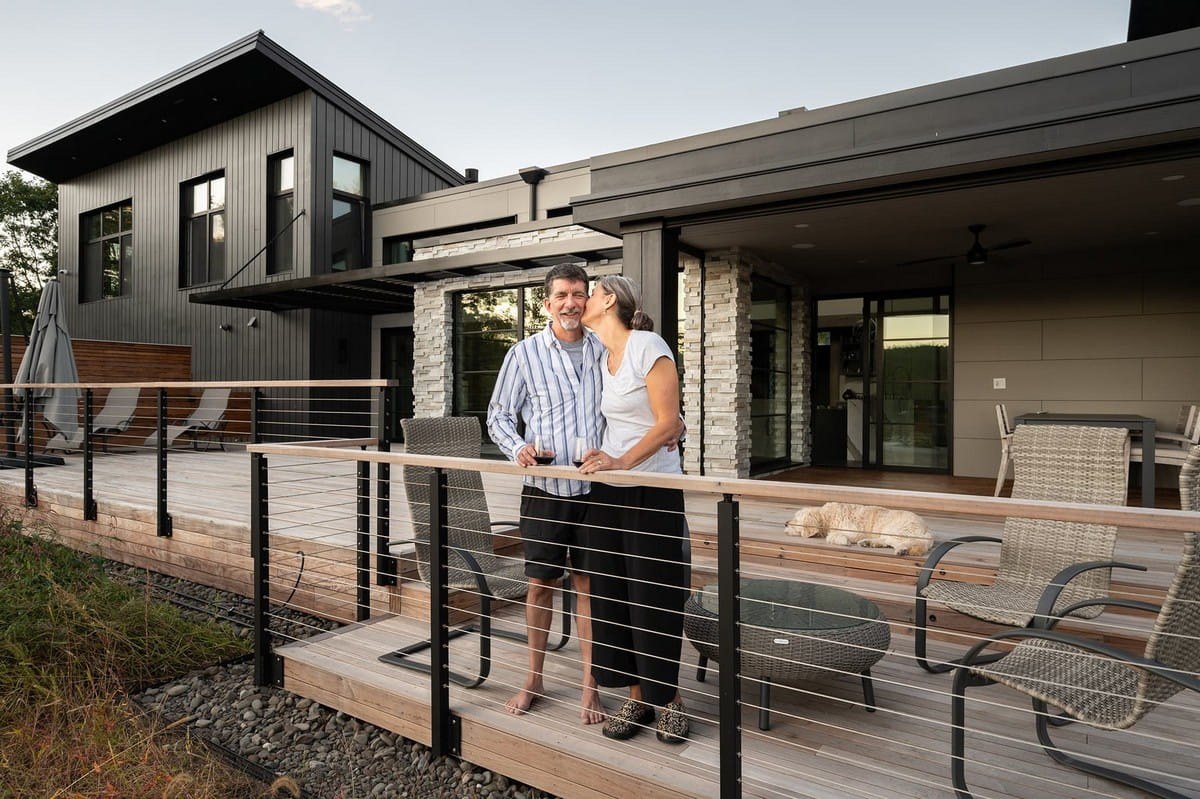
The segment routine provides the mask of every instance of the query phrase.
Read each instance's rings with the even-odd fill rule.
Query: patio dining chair
[[[918,664],[929,672],[949,672],[954,663],[929,663],[927,657],[927,603],[933,601],[969,616],[1007,626],[1025,627],[1066,605],[1107,595],[1111,568],[1145,569],[1141,566],[1112,562],[1117,533],[1116,526],[1012,517],[1005,518],[1002,538],[974,535],[949,540],[935,547],[919,570],[915,593],[914,628],[915,653]],[[1124,506],[1127,494],[1129,435],[1125,429],[1056,425],[1019,425],[1012,436],[1013,498]],[[948,571],[939,565],[943,558],[959,545],[984,542],[1000,544],[999,565],[993,583],[985,585],[948,579],[931,580],[935,573]],[[1072,613],[1090,619],[1102,613],[1102,608],[1089,606]]]
[[[1011,442],[1013,430],[1005,405],[998,403],[995,408],[1000,436],[1001,452],[1001,458],[994,496],[1000,496],[1008,471],[1011,459]]]
[[[1186,799],[1185,795],[1132,774],[1075,755],[1054,745],[1048,729],[1074,720],[1104,730],[1120,730],[1129,728],[1158,706],[1183,690],[1200,692],[1200,681],[1195,677],[1200,667],[1200,565],[1196,533],[1185,533],[1183,556],[1161,607],[1134,600],[1095,598],[1071,604],[1056,612],[1043,628],[1001,631],[973,647],[957,667],[952,692],[951,747],[952,777],[957,797],[971,798],[965,778],[965,689],[998,682],[1032,697],[1037,736],[1045,752],[1055,761],[1169,799]],[[1119,606],[1158,614],[1143,654],[1139,656],[1101,642],[1059,632],[1053,627],[1066,615],[1105,606]],[[983,651],[997,642],[1018,643],[1011,651],[997,659],[984,656]],[[1064,717],[1049,713],[1048,705],[1064,711]]]
[[[1181,468],[1179,480],[1180,505],[1183,511],[1200,511],[1200,443],[1189,448],[1187,457]]]
[[[1154,457],[1154,465],[1164,465],[1182,468],[1188,457],[1191,448],[1200,444],[1200,408],[1194,405],[1186,405],[1181,412],[1180,421],[1175,431],[1162,431],[1155,434]],[[1142,463],[1143,455],[1141,439],[1132,441],[1130,457],[1131,462]]]
[[[494,535],[517,531],[517,521],[491,521],[480,472],[448,469],[446,473],[446,525],[448,532],[448,588],[476,595],[479,605],[477,622],[451,630],[451,638],[476,632],[480,634],[478,671],[473,677],[451,672],[453,682],[472,689],[483,684],[490,672],[492,635],[524,641],[525,635],[492,628],[492,603],[494,599],[517,600],[527,593],[527,584],[522,557],[501,557],[494,552]],[[481,450],[481,429],[475,416],[401,419],[406,453],[478,458]],[[392,545],[409,542],[414,545],[419,576],[424,583],[431,584],[430,549],[430,501],[432,467],[405,465],[400,470],[413,526],[413,538],[392,541]],[[431,647],[431,640],[422,640],[379,657],[381,661],[428,673],[430,664],[410,657]],[[571,604],[570,582],[564,579],[562,634],[559,641],[547,648],[552,651],[563,647],[569,639]]]

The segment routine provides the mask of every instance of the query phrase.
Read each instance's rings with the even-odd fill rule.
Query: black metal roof
[[[274,311],[315,308],[365,314],[405,312],[413,310],[413,288],[417,283],[478,274],[517,271],[582,260],[592,262],[621,258],[621,246],[614,246],[611,236],[595,235],[528,246],[507,251],[499,250],[476,252],[335,273],[281,280],[238,287],[196,292],[190,295],[189,302]]]
[[[284,49],[259,30],[8,152],[8,163],[58,184],[204,129],[305,90],[312,90],[350,113],[444,179],[456,185],[465,181],[462,175]]]

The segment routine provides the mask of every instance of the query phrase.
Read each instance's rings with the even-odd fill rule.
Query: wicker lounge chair
[[[1060,607],[1107,594],[1111,567],[1145,569],[1141,566],[1111,562],[1117,536],[1116,526],[1009,517],[1005,520],[1003,538],[968,536],[945,541],[932,551],[918,573],[914,615],[916,662],[930,672],[949,671],[952,663],[930,664],[926,657],[927,602],[932,600],[975,618],[1009,626],[1024,627]],[[1012,453],[1014,468],[1013,498],[1118,505],[1126,504],[1129,438],[1125,429],[1051,425],[1019,425],[1012,436]],[[1000,543],[1000,564],[993,584],[985,585],[944,579],[931,582],[941,560],[956,546],[981,542]],[[1086,618],[1098,615],[1102,609],[1088,606],[1075,614]]]
[[[1106,598],[1091,599],[1063,608],[1044,628],[1003,631],[972,647],[958,667],[953,684],[951,734],[952,778],[959,799],[971,798],[965,779],[965,688],[999,682],[1033,698],[1037,736],[1046,753],[1057,762],[1170,799],[1186,799],[1185,795],[1151,783],[1138,776],[1079,758],[1054,746],[1048,729],[1073,720],[1106,730],[1128,729],[1154,708],[1182,690],[1200,691],[1200,682],[1195,676],[1200,667],[1200,567],[1196,533],[1186,533],[1183,556],[1161,608],[1138,601]],[[1093,640],[1063,634],[1052,628],[1063,615],[1106,606],[1118,606],[1158,613],[1143,655],[1139,656]],[[996,660],[982,654],[995,641],[1017,642],[1016,648]],[[1066,711],[1063,718],[1049,713],[1048,705]]]
[[[451,680],[470,689],[482,685],[490,673],[491,621],[492,599],[518,599],[527,593],[527,584],[522,557],[502,558],[494,553],[493,538],[496,532],[514,532],[519,524],[511,521],[491,522],[480,472],[465,470],[446,470],[448,544],[451,552],[448,562],[448,588],[477,594],[479,604],[478,623],[455,628],[451,633],[452,638],[475,631],[480,634],[478,673],[471,678],[451,671]],[[478,458],[481,446],[481,432],[478,420],[473,417],[401,419],[406,453]],[[431,467],[403,466],[400,470],[414,529],[413,543],[415,547],[419,575],[426,584],[431,583],[429,512],[430,482],[433,471]],[[412,659],[411,655],[430,649],[431,642],[426,639],[381,656],[382,661],[427,673],[430,663]],[[564,589],[562,636],[550,649],[555,650],[565,645],[569,637],[570,592]],[[496,630],[495,635],[525,641],[525,636]],[[405,541],[393,540],[393,545]]]

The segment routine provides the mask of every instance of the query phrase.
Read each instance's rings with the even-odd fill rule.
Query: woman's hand
[[[588,474],[599,471],[612,470],[622,470],[628,468],[622,458],[613,457],[599,449],[594,448],[585,453],[582,464],[578,469],[581,473]]]

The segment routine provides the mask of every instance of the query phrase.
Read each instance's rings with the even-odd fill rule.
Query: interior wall
[[[953,329],[954,375],[954,473],[965,476],[995,477],[999,464],[999,437],[994,404],[1006,403],[1010,416],[1041,410],[1056,411],[1135,413],[1154,417],[1162,429],[1174,429],[1181,404],[1200,402],[1200,274],[1183,245],[1074,253],[957,269]],[[996,378],[1004,379],[1004,389],[992,387]]]

